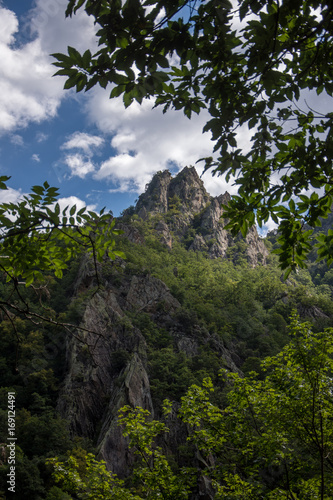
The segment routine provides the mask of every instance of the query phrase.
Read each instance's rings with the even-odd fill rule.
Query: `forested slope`
[[[96,498],[79,496],[74,484],[66,484],[61,476],[57,487],[45,459],[56,456],[64,462],[70,454],[77,458],[81,475],[90,473],[84,457],[90,452],[126,481],[108,498],[190,498],[259,498],[259,491],[263,498],[316,498],[313,492],[323,490],[315,443],[312,455],[301,439],[296,427],[293,436],[298,456],[308,454],[305,469],[300,471],[298,459],[291,461],[292,445],[271,415],[271,429],[262,427],[264,408],[278,408],[278,403],[263,396],[267,389],[283,399],[283,374],[275,369],[276,358],[297,365],[296,347],[287,347],[295,332],[305,335],[295,316],[298,312],[301,322],[309,321],[315,334],[333,326],[332,270],[315,263],[284,281],[275,256],[269,253],[276,245],[276,236],[272,233],[263,241],[254,230],[245,238],[232,238],[223,227],[221,197],[211,198],[191,167],[174,178],[167,172],[158,173],[134,207],[127,209],[117,224],[125,232],[116,238],[117,248],[126,254],[126,259],[106,260],[99,267],[99,284],[96,279],[93,263],[83,255],[74,260],[61,281],[48,278],[33,288],[20,291],[34,311],[53,318],[54,325],[46,325],[36,318],[2,316],[1,321],[1,439],[2,444],[1,483],[2,498],[6,498],[7,392],[16,392],[17,466],[17,499]],[[161,451],[143,458],[151,465],[150,472],[138,464],[134,448],[128,451],[129,437],[140,450],[140,439],[130,434],[128,415],[124,421],[127,438],[118,424],[118,410],[125,405],[140,407],[161,423],[150,434],[151,439],[161,430],[163,436],[156,439]],[[247,409],[243,396],[253,386],[252,407],[259,427],[256,445],[250,422],[232,420],[231,415],[239,406],[239,416]],[[231,434],[225,442],[216,440],[217,447],[210,447],[214,425]],[[225,468],[221,465],[233,432],[235,447]],[[198,428],[207,433],[192,438],[196,419],[205,415],[208,431],[201,420]],[[281,437],[281,442],[263,443],[258,436],[270,434]],[[168,494],[158,482],[158,476],[174,483]],[[233,484],[228,475],[237,461],[241,464]],[[325,492],[331,480],[330,464],[325,463]],[[285,398],[285,422],[295,409]],[[261,450],[265,457],[257,467],[252,458]],[[60,328],[55,324],[59,320],[82,328]],[[170,399],[168,417],[163,417],[163,401]],[[179,480],[181,467],[186,467],[188,481]],[[320,397],[326,406],[331,396],[326,389]],[[2,283],[1,295],[8,298],[8,285]],[[328,377],[330,372],[318,360],[319,369]],[[329,457],[330,436],[322,451]],[[295,394],[303,405],[308,393]],[[283,463],[291,475],[288,487]],[[246,379],[254,369],[259,379]],[[329,340],[326,335],[326,353],[330,356]],[[243,462],[237,457],[237,449],[243,451]],[[163,431],[163,419],[170,429],[168,433]],[[296,380],[296,374],[290,370],[290,381]],[[260,362],[270,356],[265,369]],[[282,357],[275,358],[283,348],[287,349]],[[324,405],[319,413],[332,411]],[[133,428],[140,429],[138,417]],[[197,414],[189,399],[196,402]],[[147,486],[148,472],[153,483]],[[198,388],[186,393],[193,384]],[[285,457],[281,458],[284,445]]]

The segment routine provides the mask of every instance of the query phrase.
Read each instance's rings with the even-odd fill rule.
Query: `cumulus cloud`
[[[81,152],[66,154],[62,161],[62,163],[70,169],[70,176],[72,177],[76,176],[84,179],[89,174],[95,171],[95,167],[92,158],[93,156],[104,143],[104,138],[99,136],[76,131],[68,139],[61,147],[62,150],[78,150]]]
[[[83,180],[87,175],[95,170],[94,164],[92,162],[88,157],[77,153],[75,154],[67,155],[64,160],[64,163],[69,167],[72,177],[75,176],[79,177]]]
[[[79,149],[83,150],[86,155],[92,155],[94,151],[102,145],[103,145],[104,141],[102,137],[85,133],[79,132],[74,132],[70,137],[61,147],[61,149]]]
[[[15,33],[17,33],[19,25],[17,18],[14,12],[0,6],[0,43],[3,44],[8,45],[12,44],[15,38]]]
[[[153,101],[144,101],[141,106],[136,103],[125,109],[121,98],[109,100],[108,93],[104,92],[99,89],[95,89],[90,93],[85,109],[90,119],[103,133],[112,135],[111,144],[114,153],[106,160],[102,162],[94,175],[95,180],[108,181],[112,186],[111,190],[125,191],[129,189],[141,193],[156,171],[169,168],[176,172],[188,165],[195,165],[198,159],[205,156],[211,156],[213,147],[209,134],[203,134],[202,129],[209,117],[208,112],[202,112],[199,116],[195,115],[189,121],[181,112],[171,111],[164,115],[161,108],[153,109]],[[209,174],[205,174],[205,182],[212,195],[217,195],[226,190],[226,184],[222,178],[214,178]],[[198,170],[200,174],[203,168],[199,166]]]
[[[39,38],[18,48],[11,46],[18,28],[18,23],[14,13],[0,6],[0,16],[1,22],[8,21],[5,31],[0,37],[1,64],[0,71],[0,132],[7,132],[26,125],[30,122],[39,122],[44,119],[55,116],[60,97],[60,83],[50,79],[53,71],[49,63],[49,58],[42,48]]]
[[[32,32],[38,39],[42,40],[44,49],[47,54],[59,52],[67,52],[67,47],[72,46],[80,51],[84,51],[88,48],[93,51],[97,50],[97,40],[95,36],[97,29],[93,22],[93,18],[89,16],[81,9],[71,18],[65,18],[65,11],[68,4],[68,0],[35,0],[36,7],[31,10],[28,19],[29,26]]]
[[[5,133],[28,125],[32,122],[39,123],[45,120],[55,117],[62,99],[72,93],[63,91],[64,78],[51,78],[56,69],[52,66],[53,59],[48,55],[58,51],[65,52],[68,44],[79,48],[92,48],[96,46],[96,41],[94,37],[95,29],[92,19],[83,13],[79,13],[71,20],[65,21],[64,16],[67,0],[36,0],[35,8],[31,10],[27,17],[25,29],[31,31],[32,39],[24,44],[15,44],[18,31],[20,27],[17,17],[13,11],[0,5],[0,48],[1,56],[0,79],[0,133]]]
[[[22,198],[23,194],[21,190],[17,190],[9,187],[8,188],[7,190],[0,190],[0,203],[15,203],[19,201]]]
[[[86,205],[86,203],[82,200],[75,196],[69,196],[71,197],[67,197],[59,198],[58,201],[60,208],[61,211],[65,209],[67,206],[70,207],[76,204],[77,210],[79,210],[84,207],[88,208],[87,209],[87,210],[92,211],[96,210],[96,205],[92,204],[90,205]]]
[[[109,100],[107,91],[97,88],[84,95],[86,115],[91,124],[97,125],[102,134],[110,137],[110,156],[100,163],[93,161],[93,155],[106,143],[102,137],[77,131],[69,137],[61,148],[66,151],[75,150],[60,160],[54,167],[61,178],[66,177],[69,169],[71,177],[77,176],[83,179],[89,174],[94,174],[94,180],[110,184],[110,190],[142,192],[156,171],[170,168],[175,172],[187,165],[194,165],[199,158],[211,155],[213,145],[208,134],[202,134],[202,127],[210,116],[204,112],[189,121],[181,112],[171,111],[163,116],[161,108],[153,109],[153,101],[145,101],[141,106],[136,103],[125,109],[121,98]],[[0,49],[3,55],[0,71],[0,131],[12,131],[33,122],[40,122],[55,116],[62,99],[75,93],[62,90],[64,80],[62,77],[52,78],[55,69],[51,64],[50,53],[66,51],[68,45],[74,46],[80,51],[96,48],[95,27],[91,19],[81,10],[71,19],[65,20],[64,13],[68,0],[36,0],[35,6],[27,17],[27,27],[31,30],[35,39],[22,45],[15,45],[15,36],[19,27],[16,15],[8,9],[0,8]],[[209,192],[214,195],[227,190],[222,178],[215,178],[205,173],[203,178]],[[36,140],[40,142],[46,140],[47,136],[41,132]],[[199,163],[198,170],[201,174],[202,168]]]

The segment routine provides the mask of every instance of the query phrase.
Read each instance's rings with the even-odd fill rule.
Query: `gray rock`
[[[156,223],[154,229],[160,236],[160,241],[170,249],[172,248],[173,237],[182,240],[186,239],[188,233],[194,229],[196,233],[188,247],[191,251],[206,251],[210,258],[226,258],[227,250],[234,245],[236,241],[224,227],[227,221],[223,217],[223,204],[227,205],[231,198],[227,192],[216,197],[211,197],[206,190],[194,167],[186,167],[173,178],[169,171],[158,172],[147,186],[146,192],[140,195],[135,211],[140,218],[147,220],[159,216],[163,216]],[[251,228],[245,239],[247,245],[246,257],[252,267],[265,263],[268,256],[268,250],[258,235],[256,228]]]

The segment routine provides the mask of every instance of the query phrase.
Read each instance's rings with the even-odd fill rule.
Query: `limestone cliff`
[[[194,167],[185,167],[176,177],[172,178],[171,173],[167,170],[162,172],[158,172],[147,186],[145,192],[139,198],[136,207],[136,212],[141,218],[146,219],[150,216],[159,213],[166,213],[174,207],[175,203],[179,202],[180,209],[183,214],[194,214],[202,210],[210,202],[210,197],[205,188]]]

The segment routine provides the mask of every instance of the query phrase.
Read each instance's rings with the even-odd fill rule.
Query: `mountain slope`
[[[99,454],[116,474],[126,476],[132,468],[133,460],[117,422],[117,412],[122,405],[141,406],[158,418],[163,399],[168,397],[177,402],[191,384],[200,383],[205,376],[210,376],[224,393],[217,373],[222,368],[239,372],[258,368],[260,357],[277,353],[288,340],[287,319],[294,306],[306,313],[299,296],[297,281],[291,280],[289,285],[281,281],[279,269],[273,264],[263,265],[268,259],[268,250],[254,228],[246,239],[233,239],[223,227],[221,203],[227,203],[228,193],[215,198],[209,197],[194,168],[186,168],[174,179],[168,171],[156,174],[135,207],[126,211],[119,225],[125,231],[116,244],[127,254],[127,261],[108,262],[100,269],[104,287],[87,300],[81,324],[91,332],[79,341],[71,338],[68,343],[68,372],[59,400],[59,410],[69,424],[73,434],[90,437],[95,443]],[[180,445],[186,445],[186,430],[176,426],[162,445],[171,453],[175,453]],[[89,265],[84,265],[80,273],[77,286],[81,293],[94,289],[94,280],[89,273]],[[331,306],[328,300],[325,313],[317,305],[319,321],[330,322]]]

